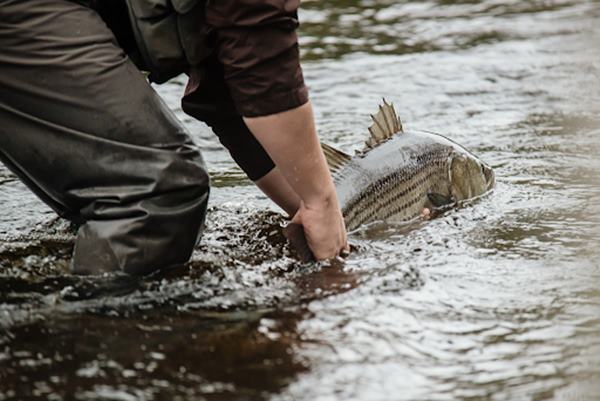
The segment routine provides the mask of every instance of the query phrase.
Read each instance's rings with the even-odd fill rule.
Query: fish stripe
[[[414,162],[402,169],[387,175],[373,183],[367,188],[343,207],[343,212],[348,229],[353,229],[368,221],[393,217],[402,220],[409,220],[419,215],[427,199],[427,192],[443,180],[448,171],[445,164],[450,151],[437,149],[414,157]]]

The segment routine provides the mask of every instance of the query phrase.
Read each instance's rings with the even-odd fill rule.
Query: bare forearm
[[[300,207],[300,203],[301,201],[298,195],[289,184],[286,179],[281,173],[277,167],[275,167],[267,174],[254,182],[265,194],[285,211],[291,219],[295,215]]]
[[[334,257],[342,250],[348,248],[344,223],[333,182],[316,133],[311,105],[309,102],[297,108],[269,116],[245,119],[246,124],[273,160],[283,178],[289,184],[288,189],[297,193],[300,199],[298,210],[291,221],[302,225],[308,244],[317,260]]]
[[[325,202],[338,201],[335,197],[335,189],[317,137],[311,104],[308,102],[300,107],[280,113],[263,117],[245,118],[246,124],[271,157],[285,178],[293,189],[308,207]]]

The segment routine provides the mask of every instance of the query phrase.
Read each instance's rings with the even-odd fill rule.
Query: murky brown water
[[[407,127],[441,132],[475,152],[495,168],[498,184],[493,195],[410,229],[378,223],[350,237],[359,250],[346,263],[327,266],[300,265],[291,258],[277,227],[282,219],[263,196],[245,179],[207,128],[183,115],[177,106],[184,80],[176,80],[159,89],[202,147],[215,182],[206,234],[189,267],[140,280],[117,275],[83,279],[67,274],[72,232],[0,166],[0,399],[161,400],[600,400],[600,202],[600,1],[452,1],[304,1],[301,15],[304,64],[322,138],[348,152],[361,146],[371,114],[382,96],[394,101]]]

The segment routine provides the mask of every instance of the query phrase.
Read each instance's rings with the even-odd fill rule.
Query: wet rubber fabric
[[[0,159],[58,214],[79,224],[72,262],[74,273],[93,273],[120,270],[133,274],[145,274],[187,261],[197,241],[205,215],[209,189],[209,181],[201,155],[191,142],[185,130],[119,47],[113,35],[95,11],[75,3],[63,0],[0,0]]]

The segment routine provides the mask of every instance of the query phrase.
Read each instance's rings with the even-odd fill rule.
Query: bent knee
[[[197,192],[203,193],[208,191],[210,184],[209,176],[203,159],[199,150],[190,144],[185,144],[175,149],[170,151],[170,155],[160,171],[156,180],[156,188],[158,192],[168,192],[193,188]]]

